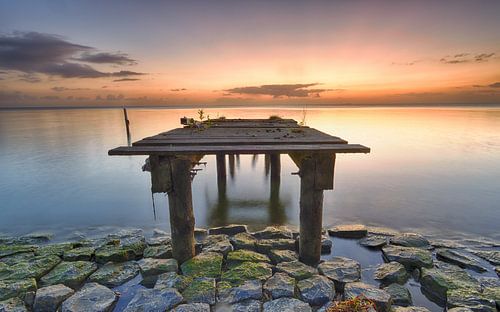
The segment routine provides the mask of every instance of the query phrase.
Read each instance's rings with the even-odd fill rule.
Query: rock
[[[496,288],[496,287],[500,288],[500,279],[493,277],[479,277],[478,280],[480,284],[482,289],[489,288]]]
[[[89,277],[89,280],[111,288],[119,286],[132,279],[139,273],[139,265],[132,261],[131,262],[117,263],[109,263],[105,265],[100,268]]]
[[[459,308],[453,308],[446,310],[449,312],[474,312],[471,309],[462,307],[457,307]]]
[[[11,298],[16,297],[20,298],[24,300],[27,294],[27,293],[31,292],[36,291],[37,287],[36,279],[32,278],[28,278],[21,280],[0,280],[0,301],[6,300]]]
[[[0,301],[0,311],[3,312],[28,312],[24,302],[20,299],[16,297],[17,298],[11,298],[7,300]]]
[[[26,234],[17,238],[17,242],[24,244],[39,244],[48,242],[53,239],[53,234],[48,232],[31,232],[33,233]]]
[[[18,264],[18,263],[27,261],[36,256],[33,252],[28,252],[26,253],[20,253],[0,258],[0,271],[2,268],[1,262],[9,266],[12,266]]]
[[[204,240],[205,238],[208,234],[208,230],[203,228],[195,228],[194,231],[194,235],[196,240]]]
[[[329,260],[323,262],[318,265],[318,269],[319,273],[339,284],[337,288],[340,291],[344,283],[359,281],[361,277],[361,267],[359,263],[355,260],[343,257],[334,257]]]
[[[164,311],[172,309],[177,305],[183,301],[183,297],[181,295],[176,289],[172,288],[164,288],[162,289],[145,289],[139,290],[124,310],[124,312],[133,312],[156,311]]]
[[[321,307],[317,310],[315,311],[318,312],[327,312],[331,307],[335,306],[335,302],[333,301],[329,301],[331,302],[328,302]]]
[[[433,300],[442,303],[446,303],[447,292],[452,289],[464,288],[474,290],[480,291],[480,286],[479,282],[464,270],[456,266],[444,263],[438,263],[439,267],[431,268],[432,269],[423,268],[422,271],[420,281],[422,292]]]
[[[482,266],[479,261],[478,261],[463,251],[456,250],[450,249],[438,249],[436,253],[437,259],[453,264],[460,266],[460,267],[473,270],[477,272],[484,272],[488,270]]]
[[[486,260],[492,264],[495,265],[500,265],[500,251],[498,250],[471,250],[472,253]]]
[[[221,235],[208,235],[203,244],[202,252],[215,252],[223,254],[225,256],[231,251],[234,249],[227,235],[219,234]]]
[[[247,250],[235,250],[237,251],[232,251],[228,253],[227,257],[226,262],[228,266],[236,265],[246,261],[255,262],[262,262],[269,263],[271,262],[268,256],[253,251]]]
[[[343,238],[362,238],[366,236],[368,232],[365,226],[360,224],[347,224],[345,225],[341,225],[328,229],[328,232],[330,236],[338,237]]]
[[[181,292],[189,285],[193,279],[192,278],[181,275],[179,275],[175,272],[167,272],[169,273],[164,273],[158,276],[156,283],[154,287],[154,288],[158,289],[167,288],[174,288]]]
[[[379,281],[383,284],[387,285],[392,283],[396,283],[403,284],[408,280],[408,275],[406,270],[404,266],[397,262],[386,263],[382,264],[378,267],[374,273],[374,279]]]
[[[296,248],[296,244],[294,239],[261,239],[263,240],[258,240],[255,245],[258,252],[264,253],[268,254],[271,250],[275,249],[280,250],[295,250]]]
[[[474,311],[481,311],[494,312],[498,311],[496,308],[496,304],[495,300],[488,298],[482,294],[478,291],[473,289],[463,288],[457,288],[448,290],[447,295],[447,307],[450,308],[461,307],[468,308]]]
[[[394,236],[390,239],[391,244],[407,247],[429,247],[430,243],[426,238],[419,234],[415,233],[402,233]]]
[[[228,311],[235,312],[261,312],[262,310],[261,305],[262,305],[260,301],[258,300],[247,300],[234,304],[230,306]],[[228,310],[224,310],[225,306],[224,308],[220,309],[220,311],[227,311]],[[219,308],[218,310],[216,306],[216,311],[219,311]]]
[[[167,259],[172,258],[172,246],[170,245],[159,245],[155,246],[148,246],[144,251],[144,258],[145,258]]]
[[[257,240],[254,236],[248,233],[244,232],[242,232],[230,237],[230,241],[232,244],[235,250],[242,249],[255,250],[255,244]]]
[[[251,299],[255,299],[258,300],[262,299],[263,294],[262,289],[262,285],[260,280],[246,280],[241,285],[234,287],[219,286],[219,300],[220,302],[232,304],[240,302]]]
[[[61,257],[66,250],[74,249],[73,248],[74,244],[66,242],[66,243],[53,244],[40,247],[35,251],[35,255],[40,256],[57,256]]]
[[[382,312],[389,312],[391,309],[391,298],[390,294],[383,290],[377,288],[373,286],[360,282],[354,282],[352,283],[346,283],[344,291],[344,297],[347,299],[352,299],[358,296],[362,295],[368,299],[373,301],[376,305],[377,311]]]
[[[497,286],[495,286],[487,287],[483,288],[482,295],[486,299],[495,301],[497,309],[500,309],[500,288],[497,283]]]
[[[137,257],[133,250],[124,248],[118,245],[106,245],[101,247],[95,251],[96,262],[102,264],[109,262],[123,262],[133,260],[135,260]]]
[[[141,274],[144,276],[148,276],[157,275],[168,272],[177,272],[178,266],[177,260],[173,259],[160,259],[144,258],[137,262],[140,268]]]
[[[365,247],[372,248],[380,248],[386,245],[387,245],[388,240],[386,236],[374,235],[368,235],[367,237],[363,238],[359,241],[359,244]]]
[[[149,246],[169,245],[171,244],[171,237],[169,236],[156,236],[156,235],[152,237],[146,239],[146,244]]]
[[[37,256],[30,258],[23,259],[16,263],[12,265],[8,266],[0,266],[0,279],[4,279],[19,280],[29,278],[33,278],[38,279],[40,278],[54,268],[61,260],[58,256],[54,255],[50,255],[48,256]]]
[[[416,268],[427,267],[432,267],[433,264],[432,255],[429,251],[422,249],[410,247],[395,246],[389,245],[382,248],[382,252],[386,260],[398,262],[404,265],[409,270]]]
[[[77,292],[62,303],[61,312],[78,312],[82,311],[89,312],[104,312],[111,311],[118,298],[116,294],[111,290],[103,286],[96,283],[87,283]]]
[[[280,262],[276,267],[276,271],[285,273],[297,280],[306,279],[318,274],[318,270],[299,261],[293,261],[289,262]]]
[[[392,299],[392,303],[399,306],[410,306],[412,303],[412,298],[410,293],[408,289],[401,285],[396,283],[394,283],[382,289],[385,290],[390,295]]]
[[[93,247],[81,247],[77,248],[65,251],[63,255],[63,259],[66,261],[90,261],[95,252],[95,248]]]
[[[329,239],[325,237],[322,237],[321,244],[321,254],[329,254],[331,251],[333,244],[333,242]]]
[[[298,256],[296,252],[295,251],[287,250],[279,250],[271,249],[268,254],[273,264],[277,264],[281,262],[285,262],[298,261]]]
[[[379,235],[384,236],[394,236],[400,233],[399,231],[390,228],[378,226],[368,226],[367,229],[369,234]]]
[[[106,263],[110,261],[115,262],[123,262],[140,258],[143,254],[143,252],[146,247],[145,238],[142,233],[142,230],[122,230],[117,233],[108,236],[108,239],[113,241],[116,244],[106,245],[97,249],[95,253],[97,263]]]
[[[295,279],[289,276],[285,273],[276,273],[266,281],[263,287],[265,293],[269,295],[273,299],[277,299],[283,297],[293,297],[295,290],[295,283],[296,285]]]
[[[210,305],[205,303],[192,303],[188,304],[182,304],[176,307],[173,311],[174,312],[210,312]]]
[[[253,233],[253,236],[259,240],[268,239],[293,239],[293,235],[291,230],[285,226],[271,226],[267,227],[263,230],[256,232]]]
[[[260,262],[244,262],[240,264],[232,267],[227,271],[223,272],[221,276],[221,281],[229,283],[232,286],[238,286],[242,284],[248,280],[259,280],[263,282],[272,276],[272,269],[270,265],[266,263]]]
[[[218,278],[221,274],[222,265],[223,257],[221,254],[212,252],[205,252],[207,253],[202,253],[185,262],[181,266],[181,270],[183,274],[192,277],[209,277]]]
[[[212,305],[215,304],[216,296],[216,282],[214,278],[200,277],[196,278],[190,282],[182,293],[183,299],[189,303],[204,303]]]
[[[428,308],[420,307],[414,307],[416,306],[408,307],[399,307],[395,306],[397,307],[393,307],[392,312],[432,312],[427,309]],[[451,312],[450,310],[447,312]],[[459,311],[454,311],[457,312]]]
[[[435,248],[451,248],[456,249],[465,248],[466,246],[454,240],[444,239],[432,239],[430,242],[431,246]]]
[[[77,261],[73,262],[62,262],[46,275],[41,278],[40,282],[42,286],[47,286],[59,284],[63,284],[74,289],[78,288],[85,280],[89,276],[95,271],[97,270],[97,266],[95,263],[83,261]]]
[[[222,226],[209,229],[208,232],[209,235],[219,235],[217,234],[234,235],[240,233],[247,232],[247,227],[246,225],[236,224],[232,224],[230,225]]]
[[[37,248],[37,246],[31,245],[0,245],[0,258],[17,254],[22,253],[35,252]]]
[[[317,275],[307,279],[302,280],[297,283],[297,287],[300,295],[301,300],[306,302],[313,306],[319,306],[324,304],[329,301],[333,300],[335,292],[334,287],[334,283],[327,278],[326,277]]]
[[[33,310],[35,312],[56,311],[62,302],[74,294],[74,290],[61,284],[39,288],[36,293]]]
[[[495,266],[495,271],[500,278],[500,268],[498,265],[496,268]]]
[[[263,306],[263,312],[275,312],[277,311],[282,312],[311,312],[312,310],[310,306],[306,303],[294,298],[280,298],[271,301],[265,302]]]

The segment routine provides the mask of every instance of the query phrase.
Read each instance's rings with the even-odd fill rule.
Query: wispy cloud
[[[122,82],[133,81],[137,81],[141,79],[135,78],[121,78],[123,79],[117,79],[112,81],[115,82]]]
[[[320,93],[328,91],[339,91],[342,89],[308,89],[313,86],[319,85],[319,83],[309,83],[307,84],[276,84],[256,86],[239,87],[223,90],[227,93],[224,95],[231,94],[261,95],[269,95],[275,98],[282,97],[300,97],[319,96]]]
[[[188,89],[184,88],[176,88],[174,89],[170,89],[170,91],[176,92],[185,91]]]
[[[56,76],[64,78],[91,78],[114,77],[123,77],[137,75],[143,75],[143,73],[129,71],[107,72],[103,72],[96,69],[87,64],[82,64],[78,62],[121,65],[129,65],[136,64],[136,61],[128,57],[128,55],[121,53],[96,53],[93,47],[71,43],[61,37],[56,35],[33,32],[16,32],[9,35],[0,35],[0,69],[21,72],[28,74],[43,74],[51,76]]]
[[[486,62],[492,59],[495,55],[495,53],[481,53],[477,54],[467,53],[461,53],[453,55],[448,55],[440,59],[440,62],[446,64],[451,64],[472,63],[477,63]]]
[[[87,90],[91,90],[88,88],[69,88],[65,87],[56,86],[51,88],[51,90],[58,92],[71,91],[76,91]]]

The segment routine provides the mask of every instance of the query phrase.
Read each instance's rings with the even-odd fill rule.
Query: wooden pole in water
[[[171,176],[171,188],[168,193],[170,220],[172,236],[172,250],[173,256],[180,264],[190,259],[195,256],[195,244],[194,231],[195,221],[192,202],[191,177],[192,159],[172,157],[169,160]]]
[[[217,177],[217,183],[219,196],[224,195],[225,197],[226,191],[227,178],[226,171],[225,154],[217,154],[216,157]]]
[[[229,173],[232,181],[234,180],[235,176],[235,154],[228,154],[228,155]]]
[[[131,146],[131,141],[130,126],[130,122],[128,118],[127,110],[124,106],[123,108],[124,118],[126,129],[127,138],[127,142],[128,146]]]

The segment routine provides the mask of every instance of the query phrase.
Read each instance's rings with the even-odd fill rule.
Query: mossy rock
[[[270,263],[270,260],[268,256],[253,251],[247,250],[238,250],[230,252],[229,252],[227,256],[227,262],[228,266],[233,266],[247,261],[254,262],[261,262]]]
[[[95,252],[95,248],[93,247],[79,247],[69,250],[65,251],[63,255],[63,259],[66,261],[90,261]]]
[[[0,301],[0,311],[11,312],[26,312],[28,311],[25,305],[24,301],[19,298],[10,298],[10,299],[2,301]]]
[[[299,261],[293,261],[289,262],[284,262],[280,263],[276,266],[276,270],[287,274],[291,277],[295,278],[297,281],[309,278],[313,276],[318,274],[318,270]]]
[[[95,251],[95,258],[97,263],[103,264],[109,262],[123,262],[137,259],[134,251],[130,249],[124,248],[120,246],[114,245],[107,245],[100,248]]]
[[[18,297],[24,299],[27,292],[35,292],[37,289],[37,284],[35,278],[28,278],[21,280],[4,280],[0,281],[0,301],[6,300],[11,298]]]
[[[156,245],[154,246],[149,246],[145,249],[143,254],[144,258],[145,258],[167,259],[172,258],[172,249],[171,245]]]
[[[0,264],[2,263],[8,265],[14,265],[18,263],[23,261],[27,261],[27,260],[35,257],[35,254],[32,252],[29,252],[25,253],[20,253],[9,256],[2,258],[0,258]]]
[[[479,311],[494,312],[498,311],[496,308],[496,303],[494,299],[490,298],[483,293],[475,289],[467,288],[459,288],[455,289],[450,289],[447,293],[447,307],[450,308],[460,307],[469,308],[474,311]]]
[[[58,284],[63,284],[71,288],[75,289],[82,285],[85,280],[89,276],[98,269],[97,265],[95,263],[84,261],[77,261],[73,262],[62,262],[59,264],[51,271],[40,280],[42,286],[46,286]]]
[[[264,281],[272,276],[272,270],[271,265],[261,262],[244,262],[231,268],[227,271],[222,273],[221,280],[229,283],[233,286],[237,286],[241,285],[244,281],[249,280],[257,280]]]
[[[20,280],[28,278],[33,278],[38,279],[40,278],[54,268],[58,264],[62,261],[57,255],[52,255],[50,256],[37,256],[21,261],[16,264],[9,266],[5,268],[0,268],[0,279]]]
[[[236,250],[241,249],[255,250],[255,244],[257,240],[254,236],[248,233],[244,232],[243,233],[239,233],[231,237],[230,236],[230,241]]]
[[[67,249],[68,250],[75,248],[73,243],[65,242],[66,243],[53,244],[42,246],[37,249],[35,253],[35,255],[40,256],[44,256],[55,255],[61,257],[64,253]]]
[[[280,250],[295,250],[296,248],[296,241],[293,239],[287,239],[281,238],[279,239],[266,239],[258,240],[256,243],[256,250],[259,252],[268,254],[271,250],[275,249]]]
[[[34,245],[0,245],[0,258],[20,253],[34,252],[38,247]]]
[[[100,268],[89,277],[89,280],[111,288],[116,287],[132,279],[139,274],[139,265],[132,261],[131,262],[117,263],[109,263]]]
[[[218,278],[221,274],[223,257],[221,254],[212,252],[204,252],[183,263],[181,266],[181,269],[184,275],[195,277],[207,277]]]
[[[206,303],[211,305],[215,304],[216,287],[216,283],[214,278],[201,277],[199,278],[195,278],[185,289],[181,294],[188,303]]]
[[[158,276],[156,283],[154,286],[155,289],[170,288],[175,288],[181,292],[192,282],[193,278],[188,276],[180,275],[175,272],[168,272],[162,274]]]

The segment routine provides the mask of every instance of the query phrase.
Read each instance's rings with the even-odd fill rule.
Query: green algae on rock
[[[270,265],[266,263],[260,262],[245,262],[234,266],[222,273],[221,281],[227,282],[233,286],[238,286],[242,284],[247,280],[257,280],[264,281],[272,276],[272,269]]]
[[[45,275],[59,263],[62,261],[57,255],[52,255],[50,256],[36,256],[32,258],[24,259],[13,265],[5,267],[0,267],[0,279],[5,279],[18,280],[32,277],[33,278],[38,279]]]
[[[432,267],[433,263],[432,255],[428,250],[412,247],[408,247],[388,245],[382,248],[383,255],[389,262],[392,261],[398,262],[404,265],[408,269],[418,268],[425,267]]]
[[[42,286],[46,286],[58,284],[63,284],[74,289],[75,289],[82,285],[86,278],[92,274],[98,268],[96,264],[91,262],[83,261],[77,261],[73,262],[62,262],[58,264],[55,268],[46,275],[42,277],[40,281]]]
[[[16,280],[0,280],[0,301],[9,299],[14,297],[18,297],[24,300],[25,295],[29,292],[36,291],[37,287],[36,279],[32,278],[26,278],[28,279]]]
[[[183,298],[189,303],[206,303],[211,305],[215,304],[216,300],[216,283],[215,278],[200,277],[192,280],[182,293]]]
[[[169,244],[164,244],[166,245],[162,245],[148,246],[144,251],[144,255],[143,253],[144,258],[145,258],[167,259],[172,258],[172,246]]]
[[[143,258],[137,262],[140,268],[141,273],[144,277],[149,276],[157,275],[168,272],[177,272],[178,266],[177,260],[173,259],[163,259]]]
[[[38,247],[34,245],[20,245],[15,244],[11,245],[0,245],[0,258],[20,253],[35,252]]]
[[[119,286],[132,279],[139,274],[139,266],[136,262],[130,261],[131,262],[115,263],[108,263],[100,268],[91,275],[90,274],[89,280],[111,288]]]
[[[93,247],[80,247],[65,251],[64,250],[63,259],[66,261],[90,261],[95,252],[95,248]]]
[[[221,254],[213,252],[204,252],[200,254],[185,262],[181,266],[181,270],[183,274],[188,276],[195,277],[209,277],[218,278],[221,274],[223,257]]]
[[[0,311],[5,312],[28,312],[28,311],[23,300],[19,299],[21,298],[14,297],[6,300],[0,301]]]
[[[232,251],[228,253],[226,261],[229,267],[230,266],[236,265],[242,262],[248,261],[253,262],[263,262],[270,263],[270,260],[268,256],[249,250],[244,250],[240,250]]]
[[[290,262],[285,262],[279,263],[276,267],[276,271],[285,273],[294,278],[298,281],[299,280],[306,279],[318,274],[318,270],[299,261],[292,261]]]
[[[65,251],[69,250],[74,248],[74,243],[65,242],[65,243],[52,244],[39,247],[35,252],[35,255],[40,256],[44,256],[55,255],[61,257]]]

